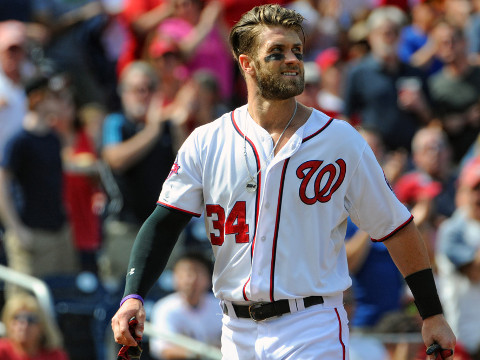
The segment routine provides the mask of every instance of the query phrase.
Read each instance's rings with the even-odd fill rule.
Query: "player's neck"
[[[248,108],[248,112],[255,122],[261,126],[272,135],[283,131],[290,120],[295,111],[295,98],[290,98],[292,99],[275,101],[263,100],[249,101]],[[298,114],[295,114],[292,124],[295,120]],[[298,107],[300,107],[299,103]]]
[[[248,110],[253,119],[271,135],[274,146],[274,155],[276,155],[287,142],[294,133],[307,121],[313,110],[301,104],[294,101],[292,110],[292,104],[284,103],[282,104],[269,102],[266,107],[263,102],[261,106],[257,103],[249,103]]]

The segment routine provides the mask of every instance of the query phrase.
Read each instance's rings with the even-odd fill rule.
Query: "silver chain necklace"
[[[249,166],[248,161],[246,146],[246,132],[244,132],[244,156],[248,173],[249,173],[249,179],[247,180],[246,187],[247,192],[254,193],[257,189],[257,185],[256,178],[263,168],[261,165],[260,168],[254,175],[251,174]],[[295,116],[297,111],[298,105],[297,101],[295,101],[295,108],[293,113],[291,117],[280,135],[269,156],[268,155],[267,164],[273,158],[275,151],[283,136],[286,130],[287,130]]]

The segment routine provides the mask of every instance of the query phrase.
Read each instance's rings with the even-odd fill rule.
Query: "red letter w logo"
[[[335,161],[339,168],[339,174],[334,184],[334,181],[338,170],[334,164],[329,164],[320,169],[315,179],[314,186],[314,197],[307,197],[307,187],[314,175],[323,163],[323,161],[315,160],[307,161],[299,166],[296,172],[297,177],[302,180],[299,190],[299,195],[301,199],[305,204],[312,205],[318,201],[323,203],[329,201],[334,193],[342,183],[345,177],[346,169],[346,163],[342,158]],[[321,180],[327,175],[326,182]]]

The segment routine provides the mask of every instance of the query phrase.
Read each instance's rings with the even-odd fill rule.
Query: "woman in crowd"
[[[42,310],[35,298],[24,293],[20,293],[9,298],[6,303],[3,309],[2,320],[6,328],[6,336],[0,339],[0,359],[5,360],[69,360],[67,353],[62,348],[62,340],[60,334],[51,321]]]

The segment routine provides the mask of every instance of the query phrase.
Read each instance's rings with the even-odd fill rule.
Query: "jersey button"
[[[265,235],[264,237],[263,235],[261,238],[261,241],[265,241],[266,239]]]
[[[265,208],[268,209],[269,209],[270,205],[269,203],[265,203]]]

